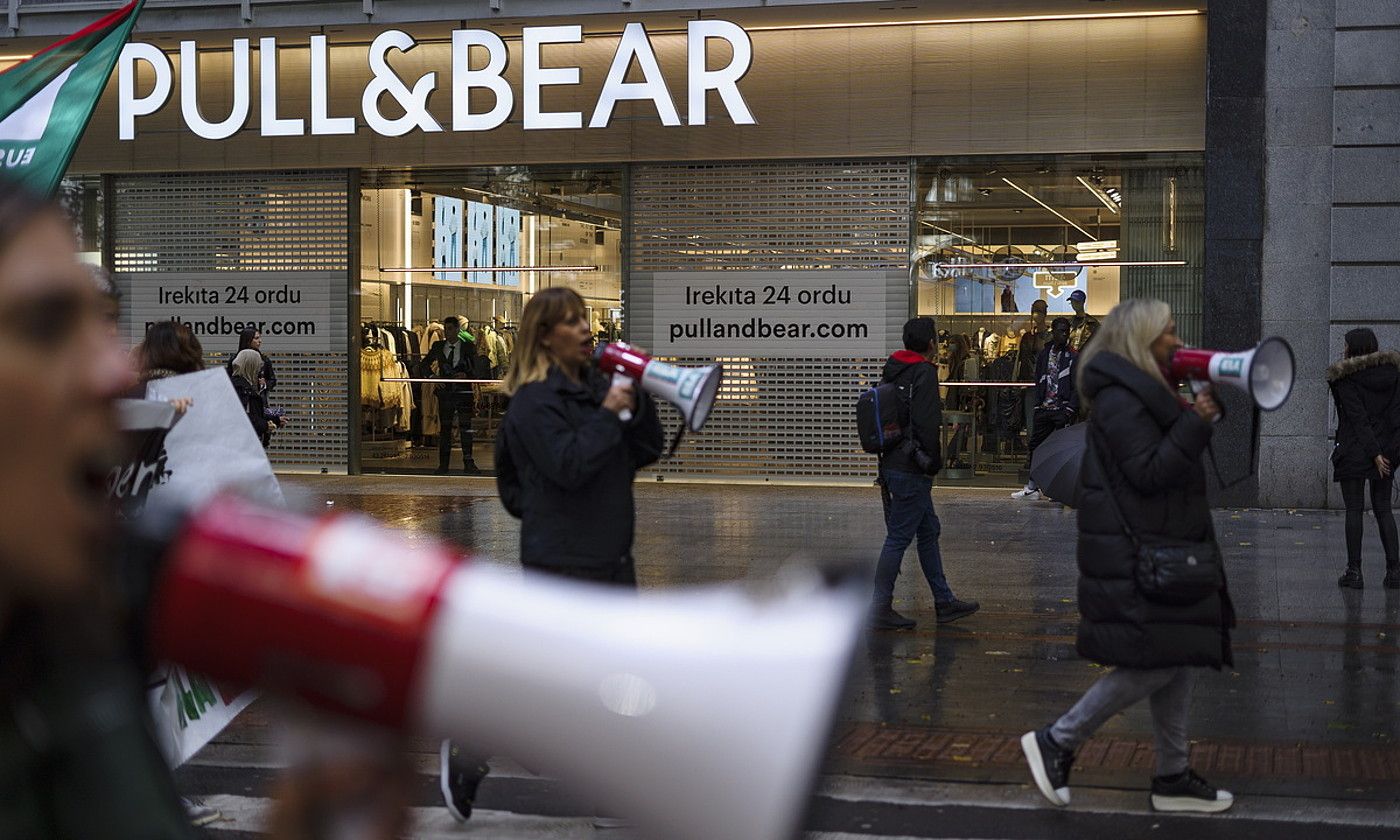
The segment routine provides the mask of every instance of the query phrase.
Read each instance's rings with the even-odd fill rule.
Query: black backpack
[[[888,382],[883,382],[861,393],[856,405],[856,426],[862,449],[870,454],[884,454],[897,448],[909,438],[911,419],[912,383],[906,386]]]

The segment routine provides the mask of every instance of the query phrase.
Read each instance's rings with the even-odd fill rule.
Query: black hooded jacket
[[[1214,529],[1207,497],[1203,457],[1212,435],[1212,425],[1181,404],[1172,391],[1124,357],[1106,351],[1090,357],[1081,382],[1083,394],[1092,404],[1088,433],[1091,439],[1081,467],[1078,506],[1079,628],[1077,649],[1081,656],[1101,664],[1134,668],[1154,668],[1190,665],[1218,667],[1232,662],[1229,631],[1235,623],[1227,588],[1191,605],[1165,605],[1146,600],[1135,585],[1136,550],[1114,511],[1111,493],[1136,534],[1145,542],[1164,540],[1187,542],[1214,541]],[[1104,464],[1097,452],[1106,451],[1110,463]]]
[[[496,466],[501,499],[511,514],[521,518],[521,560],[523,566],[608,568],[631,554],[635,516],[632,487],[636,471],[658,460],[662,449],[662,429],[652,398],[639,391],[637,411],[628,423],[601,406],[611,380],[590,368],[582,382],[575,382],[554,366],[545,380],[526,384],[511,398],[497,441]]]
[[[910,423],[913,441],[931,459],[928,469],[921,469],[909,449],[903,446],[881,455],[880,470],[890,470],[932,476],[942,469],[940,430],[942,419],[937,368],[922,356],[912,351],[900,350],[890,356],[883,368],[882,381],[910,387]]]
[[[1342,360],[1328,369],[1327,377],[1338,416],[1332,460],[1335,481],[1350,479],[1379,479],[1380,475],[1374,462],[1376,455],[1384,455],[1394,464],[1400,464],[1400,386],[1400,353],[1384,351]]]

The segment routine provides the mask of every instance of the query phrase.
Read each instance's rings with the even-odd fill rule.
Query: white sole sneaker
[[[1070,802],[1071,797],[1069,788],[1053,789],[1044,768],[1045,763],[1037,741],[1035,732],[1031,731],[1022,736],[1020,743],[1037,787],[1044,797],[1054,805],[1058,807],[1066,807]]]
[[[1014,500],[1034,501],[1042,498],[1041,492],[1037,490],[1033,491],[1029,491],[1021,490],[1009,495]]]
[[[1153,810],[1163,812],[1192,813],[1219,813],[1230,809],[1234,803],[1234,796],[1227,791],[1219,790],[1217,794],[1217,799],[1213,801],[1189,796],[1167,796],[1155,794],[1151,794],[1151,803]]]

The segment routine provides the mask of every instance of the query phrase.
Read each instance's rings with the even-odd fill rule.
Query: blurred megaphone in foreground
[[[1295,376],[1294,356],[1289,344],[1281,338],[1270,337],[1251,350],[1234,352],[1189,348],[1178,349],[1173,355],[1169,367],[1171,377],[1177,382],[1225,384],[1244,390],[1261,410],[1270,411],[1280,408],[1290,396]]]
[[[813,572],[811,583],[759,601],[732,586],[689,593],[638,595],[465,561],[444,545],[408,540],[356,515],[313,520],[223,497],[165,527],[146,523],[141,539],[157,565],[151,636],[159,656],[224,681],[264,686],[364,720],[436,738],[452,738],[561,778],[588,799],[669,840],[789,840],[795,835],[817,774],[862,626],[867,593],[854,581],[827,583]]]
[[[594,354],[599,370],[613,375],[614,382],[621,378],[638,383],[643,390],[676,406],[691,432],[700,432],[714,404],[722,377],[722,367],[717,364],[701,367],[684,367],[661,362],[623,342],[611,342],[599,345]],[[630,420],[630,412],[624,412],[621,419]]]

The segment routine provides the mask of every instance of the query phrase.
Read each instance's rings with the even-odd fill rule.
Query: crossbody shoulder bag
[[[1200,601],[1219,591],[1224,584],[1223,567],[1217,543],[1213,540],[1196,542],[1188,541],[1160,540],[1150,543],[1143,541],[1129,524],[1117,500],[1109,473],[1109,460],[1105,456],[1099,434],[1091,424],[1088,436],[1104,476],[1106,496],[1123,531],[1131,540],[1135,553],[1134,577],[1137,588],[1149,601],[1173,605],[1189,605]]]

